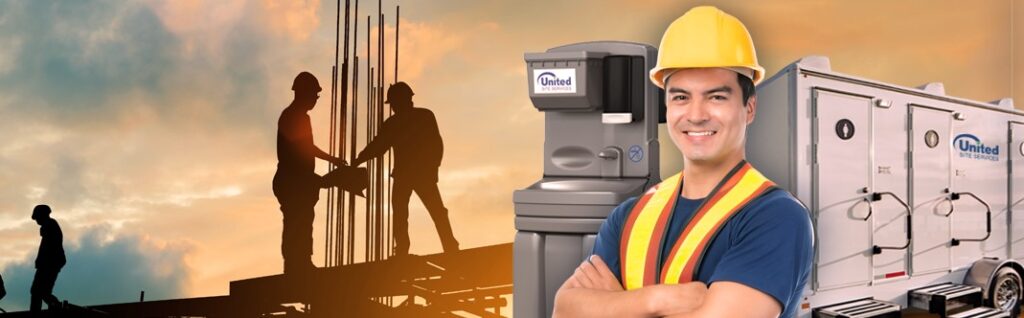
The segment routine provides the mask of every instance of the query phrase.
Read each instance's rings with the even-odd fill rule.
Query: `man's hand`
[[[340,167],[341,166],[348,166],[347,161],[341,158],[335,157],[331,157],[329,158],[331,159],[327,160],[336,166]]]
[[[584,288],[611,291],[623,291],[621,284],[602,259],[596,255],[592,255],[579,266],[571,277],[565,283],[567,288]]]
[[[359,166],[370,159],[371,158],[368,158],[364,157],[365,153],[365,150],[360,152],[354,160],[353,162],[353,166]]]

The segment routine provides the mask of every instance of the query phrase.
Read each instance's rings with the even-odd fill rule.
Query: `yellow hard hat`
[[[751,71],[754,84],[758,84],[764,75],[764,69],[758,64],[752,39],[744,25],[736,18],[712,6],[700,6],[691,9],[672,23],[665,32],[660,44],[657,65],[650,72],[650,80],[658,86],[664,88],[663,80],[666,73],[675,69],[686,68],[721,67],[735,70],[746,69]]]

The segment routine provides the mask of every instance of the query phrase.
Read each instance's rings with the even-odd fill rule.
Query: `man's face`
[[[666,87],[667,126],[670,138],[688,162],[701,163],[715,163],[743,158],[746,125],[753,121],[756,104],[755,96],[750,97],[745,108],[736,72],[720,68],[692,68],[679,70],[669,77]]]
[[[42,225],[42,220],[47,217],[47,216],[41,213],[39,213],[33,212],[32,217],[32,218],[38,225]]]
[[[412,107],[413,103],[410,97],[399,97],[401,98],[396,98],[388,103],[393,111],[396,113]]]
[[[318,100],[320,96],[320,92],[317,92],[311,91],[306,93],[306,103],[308,103],[308,109],[310,110],[314,109]]]
[[[301,108],[299,109],[304,108],[308,111],[314,109],[318,100],[320,96],[320,92],[309,90],[296,90],[295,93],[295,105]]]

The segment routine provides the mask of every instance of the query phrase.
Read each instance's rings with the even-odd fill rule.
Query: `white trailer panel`
[[[908,291],[938,284],[977,285],[985,298],[990,298],[992,283],[1000,269],[1024,270],[1013,258],[1024,260],[1024,190],[1024,113],[1012,109],[1007,99],[996,105],[945,96],[941,84],[934,83],[920,89],[902,87],[833,72],[826,57],[810,57],[792,64],[758,86],[759,111],[748,131],[747,157],[764,174],[808,204],[815,229],[815,259],[800,316],[809,318],[814,308],[871,298],[908,307]]]

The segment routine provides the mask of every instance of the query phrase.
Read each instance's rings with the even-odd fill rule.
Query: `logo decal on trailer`
[[[964,133],[956,136],[953,141],[953,147],[960,152],[959,156],[963,158],[980,160],[999,161],[1000,159],[999,145],[992,147],[986,145],[975,135],[968,133]]]
[[[846,118],[840,120],[836,123],[835,130],[838,137],[843,140],[849,140],[854,136],[855,132],[855,128],[853,122]]]
[[[1020,144],[1020,149],[1019,149],[1022,156],[1024,156],[1024,142],[1023,140]]]

